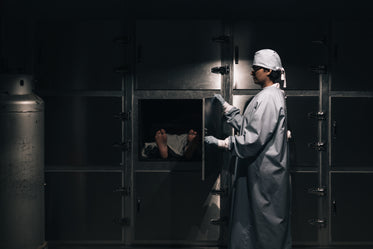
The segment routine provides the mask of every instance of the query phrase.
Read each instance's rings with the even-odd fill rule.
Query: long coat
[[[233,107],[226,115],[227,121],[240,134],[229,137],[229,150],[237,157],[235,168],[231,200],[231,213],[229,225],[229,249],[291,249],[290,217],[291,191],[288,163],[287,122],[284,92],[278,88],[278,84],[266,87],[253,98],[242,116],[238,108]]]

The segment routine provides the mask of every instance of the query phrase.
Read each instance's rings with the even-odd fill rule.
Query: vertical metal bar
[[[206,110],[205,107],[206,101],[204,97],[202,100],[202,134],[202,157],[201,174],[201,180],[204,181],[205,179],[205,145],[204,141],[205,133],[205,114]]]
[[[221,89],[222,95],[229,103],[232,103],[233,97],[234,68],[233,64],[234,60],[233,24],[232,21],[226,21],[222,22],[224,35],[230,37],[229,42],[222,44],[222,48],[221,57],[222,65],[228,65],[230,70],[228,74],[222,76],[222,85]],[[232,158],[231,154],[225,151],[222,158],[221,173],[221,184],[220,188],[230,191],[231,185],[230,173],[229,169]],[[220,217],[228,217],[230,211],[229,209],[230,205],[228,205],[229,200],[230,199],[223,195],[220,198]],[[223,222],[220,226],[219,239],[220,244],[226,245],[228,237],[228,228]],[[222,127],[222,133],[224,136],[228,136],[232,135],[232,128],[225,123],[224,123]]]
[[[321,188],[323,183],[322,180],[322,153],[323,153],[320,149],[318,152],[318,187]],[[320,71],[319,76],[319,95],[318,112],[322,112],[322,74]],[[317,212],[318,218],[322,218],[323,210],[323,202],[322,197],[318,197],[318,210]],[[322,143],[322,120],[318,119],[318,143]],[[322,241],[322,226],[320,226],[318,230],[318,235],[319,245],[323,244]]]
[[[328,116],[328,144],[327,148],[328,156],[328,167],[327,171],[328,177],[328,184],[325,186],[328,186],[328,204],[327,202],[328,210],[328,237],[328,244],[330,245],[332,242],[332,229],[331,222],[332,220],[330,208],[330,204],[332,200],[332,190],[331,171],[332,159],[331,155],[332,147],[331,130],[332,118],[332,97],[330,96],[332,80],[332,74],[328,74],[328,111],[329,109]],[[332,19],[329,23],[329,44],[328,49],[329,49],[328,53],[329,63],[328,61],[329,72],[333,72],[333,65],[335,60],[333,56],[334,51],[333,50],[334,39],[333,36],[334,22]]]
[[[126,108],[126,101],[125,94],[126,96],[125,83],[125,76],[126,75],[122,74],[121,81],[121,89],[122,93],[121,100],[121,112],[125,114]],[[121,157],[121,166],[122,170],[121,177],[121,186],[126,189],[126,180],[125,182],[126,171],[125,150],[122,150]],[[121,120],[121,143],[125,145],[126,139],[126,133],[125,120]],[[125,209],[125,195],[121,195],[121,203],[122,207],[121,218],[124,219],[126,214]],[[122,226],[122,241],[126,240],[125,239],[125,226]]]
[[[134,19],[131,14],[131,8],[128,7],[128,17],[125,21],[128,37],[132,38],[129,43],[127,47],[127,59],[126,63],[128,64],[129,74],[125,77],[127,77],[126,83],[127,91],[127,103],[126,110],[131,112],[130,118],[127,122],[127,126],[126,128],[127,134],[127,138],[131,141],[130,148],[126,155],[127,165],[125,175],[125,179],[127,179],[127,187],[130,187],[129,195],[126,197],[127,202],[125,204],[126,209],[126,214],[130,219],[130,225],[124,228],[126,232],[124,238],[124,242],[126,245],[131,244],[134,239],[134,225],[135,221],[134,206],[134,171],[133,166],[134,150],[133,148],[134,144],[133,140],[134,128],[134,120],[132,117],[132,110],[134,103],[134,76],[133,72],[135,71],[135,38],[135,23]]]

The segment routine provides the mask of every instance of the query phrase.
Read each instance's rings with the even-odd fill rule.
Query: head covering
[[[286,88],[286,82],[285,71],[283,67],[282,66],[281,60],[277,52],[271,49],[264,49],[257,51],[254,56],[253,65],[254,66],[258,66],[276,71],[280,70],[281,72],[281,78],[284,82],[283,87]]]

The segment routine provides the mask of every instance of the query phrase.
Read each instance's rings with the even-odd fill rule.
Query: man
[[[260,85],[262,89],[251,101],[242,116],[239,110],[229,104],[219,95],[214,96],[222,105],[227,121],[235,130],[239,131],[239,135],[229,136],[224,140],[220,140],[212,136],[205,137],[205,142],[228,150],[237,157],[233,183],[231,213],[229,228],[229,249],[291,249],[290,214],[291,186],[288,165],[288,154],[286,109],[284,93],[279,87],[279,79],[286,80],[279,55],[274,50],[264,49],[256,52],[254,58],[252,75],[255,83]]]

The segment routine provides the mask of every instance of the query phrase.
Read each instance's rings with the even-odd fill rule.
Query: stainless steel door
[[[210,221],[220,218],[220,196],[213,193],[220,188],[219,170],[221,166],[220,153],[217,153],[216,148],[204,147],[202,160],[196,161],[170,160],[138,160],[138,157],[134,157],[135,174],[134,227],[134,244],[168,244],[191,245],[218,245],[220,236],[220,226]],[[211,99],[181,99],[174,95],[174,99],[165,99],[166,93],[160,95],[164,98],[141,100],[147,103],[151,101],[164,103],[169,106],[166,112],[170,114],[174,113],[168,110],[173,108],[177,102],[179,106],[189,107],[199,102],[200,111],[193,111],[202,114],[200,125],[202,133],[207,126],[210,133],[218,137],[220,131],[221,113],[219,109],[211,106]],[[146,110],[137,110],[140,116]],[[140,123],[134,127],[143,127]],[[136,134],[142,132],[136,129]],[[143,119],[137,117],[138,122]],[[139,104],[142,108],[145,104]],[[184,117],[187,112],[183,112]]]

